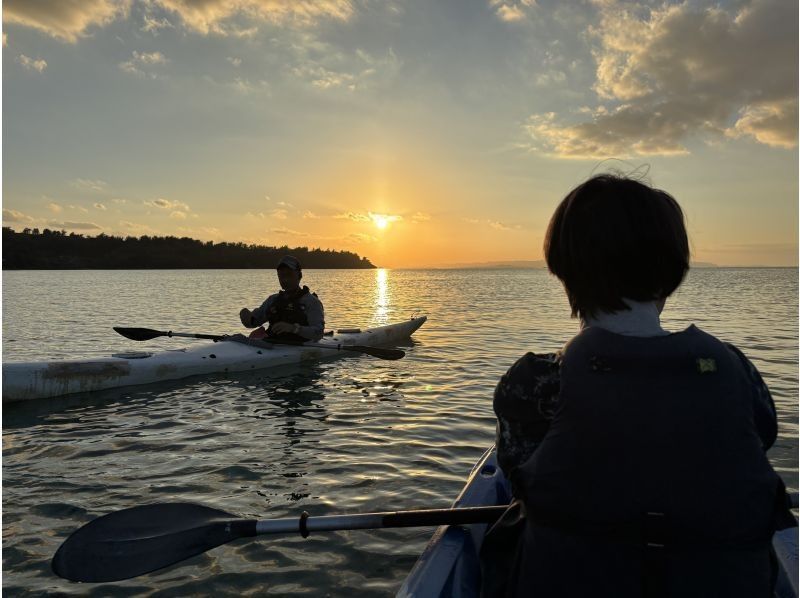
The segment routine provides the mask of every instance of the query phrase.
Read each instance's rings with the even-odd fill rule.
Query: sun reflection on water
[[[375,313],[372,319],[376,325],[383,325],[388,323],[390,301],[391,297],[388,284],[388,270],[384,268],[376,269],[375,284]]]

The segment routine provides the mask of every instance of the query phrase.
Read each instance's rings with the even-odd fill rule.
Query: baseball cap
[[[277,266],[277,268],[284,266],[296,271],[301,271],[301,265],[298,259],[290,255],[285,255],[280,261]]]

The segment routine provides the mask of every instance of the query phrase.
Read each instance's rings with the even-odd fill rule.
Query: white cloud
[[[18,211],[11,209],[3,208],[2,213],[2,218],[3,222],[33,223],[36,220],[30,216]]]
[[[22,53],[16,60],[25,68],[29,70],[34,70],[41,73],[45,70],[47,66],[47,62],[42,59],[32,59]]]
[[[119,68],[125,72],[142,77],[147,76],[154,78],[160,76],[155,73],[144,69],[148,67],[165,65],[169,60],[159,51],[149,53],[145,52],[132,51],[132,59],[118,64]]]
[[[370,216],[365,214],[349,212],[338,214],[333,216],[334,219],[347,219],[358,222],[370,222],[371,220]]]
[[[309,211],[307,211],[303,213],[302,218],[305,219],[319,219],[319,216],[315,214],[316,213]]]
[[[187,218],[187,214],[186,212],[178,211],[174,211],[170,213],[170,218],[183,220]]]
[[[691,138],[718,138],[748,136],[765,145],[788,148],[797,146],[797,3],[780,0],[751,0],[727,11],[719,6],[704,7],[687,2],[650,8],[622,0],[603,0],[595,3],[600,13],[599,24],[589,30],[587,40],[592,43],[596,67],[594,88],[598,105],[572,114],[536,113],[523,126],[532,139],[531,149],[562,158],[626,157],[632,155],[677,155],[689,153],[686,144]]]
[[[141,29],[142,31],[152,33],[155,37],[163,29],[173,29],[174,27],[168,19],[164,18],[159,19],[147,14],[145,14],[143,18],[144,24]]]
[[[201,2],[188,2],[184,0],[153,0],[161,7],[179,16],[187,27],[203,34],[215,34],[241,37],[252,34],[253,27],[240,27],[234,21],[236,17],[245,17],[253,21],[265,21],[283,25],[295,25],[301,27],[309,27],[322,20],[348,20],[354,13],[353,3],[349,0],[208,0]]]
[[[101,227],[95,223],[91,222],[83,222],[65,221],[61,222],[57,221],[49,221],[49,225],[60,229],[73,230],[101,230]]]
[[[63,211],[63,207],[61,205],[54,202],[52,202],[47,204],[47,208],[52,212],[55,213],[59,213]]]
[[[411,220],[414,222],[422,222],[429,221],[431,218],[430,214],[429,214],[422,212],[416,212],[411,216]]]
[[[84,207],[75,205],[68,205],[67,207],[72,210],[75,210],[84,213],[88,213],[88,209]]]
[[[106,211],[107,209],[107,207],[103,204],[98,202],[93,204],[94,208],[102,211]]]
[[[145,206],[153,207],[165,210],[174,210],[186,212],[191,211],[190,207],[186,203],[179,201],[173,201],[162,198],[158,198],[154,200],[146,200],[143,202]]]
[[[272,210],[269,214],[269,217],[280,220],[286,220],[288,217],[288,210],[281,208]]]
[[[237,57],[227,57],[226,60],[235,67],[240,67],[242,63],[242,59]]]
[[[53,37],[69,42],[75,42],[86,34],[87,30],[93,26],[104,26],[120,16],[127,15],[131,0],[85,0],[75,1],[53,0],[6,0],[3,4],[3,22],[12,23],[38,29]]]
[[[276,228],[271,230],[272,233],[277,235],[284,236],[307,237],[311,235],[307,232],[303,232],[285,228]]]
[[[79,178],[70,181],[71,186],[82,191],[87,191],[100,192],[105,191],[107,187],[107,183],[102,180],[94,180]]]
[[[499,19],[505,22],[517,22],[526,19],[526,10],[535,5],[535,0],[522,0],[518,2],[503,0],[491,0],[490,5],[495,8],[495,12]]]

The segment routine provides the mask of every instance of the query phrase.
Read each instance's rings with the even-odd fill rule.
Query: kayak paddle
[[[298,518],[264,520],[244,519],[220,510],[190,503],[160,503],[129,508],[102,516],[84,525],[69,536],[58,549],[52,561],[52,569],[60,577],[79,582],[109,582],[131,578],[163,568],[237,539],[259,535],[298,532],[306,538],[311,531],[321,531],[493,523],[504,513],[508,506],[495,506],[407,511],[311,517],[305,512]]]
[[[287,341],[275,339],[264,338],[259,341],[275,344],[300,346],[336,350],[350,351],[364,354],[387,360],[396,360],[405,356],[405,352],[401,350],[357,345],[328,345],[319,343]],[[144,328],[134,328],[114,327],[114,331],[127,338],[137,341],[144,341],[163,336],[172,337],[182,337],[204,339],[218,341],[224,340],[228,337],[222,335],[214,335],[204,334],[167,332]]]

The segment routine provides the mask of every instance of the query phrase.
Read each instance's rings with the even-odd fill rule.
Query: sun
[[[383,230],[387,229],[390,223],[398,221],[402,219],[402,217],[397,215],[382,214],[369,212],[369,216],[374,224],[378,229]]]

